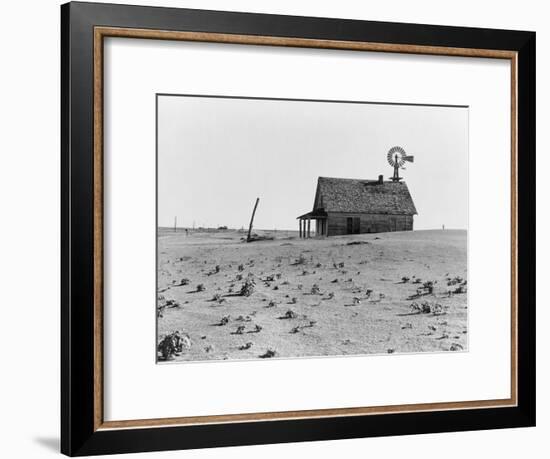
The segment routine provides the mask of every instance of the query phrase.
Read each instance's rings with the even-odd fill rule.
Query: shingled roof
[[[389,181],[381,182],[377,180],[366,180],[324,177],[319,176],[314,206],[314,210],[321,208],[328,212],[339,212],[413,215],[417,213],[406,183]]]

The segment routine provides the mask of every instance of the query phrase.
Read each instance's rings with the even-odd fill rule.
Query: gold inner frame
[[[371,415],[377,414],[503,407],[509,407],[517,405],[517,220],[517,53],[513,51],[363,42],[358,42],[213,33],[171,31],[106,27],[94,27],[94,34],[94,251],[94,431],[98,430],[244,422]],[[103,113],[103,73],[104,69],[103,46],[105,37],[113,37],[254,45],[313,48],[412,54],[505,59],[511,62],[511,262],[511,397],[506,399],[430,403],[292,411],[148,419],[104,421],[103,332]]]

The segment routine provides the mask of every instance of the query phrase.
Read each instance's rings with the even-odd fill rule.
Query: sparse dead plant
[[[297,314],[292,310],[290,309],[285,312],[285,314],[281,317],[284,319],[293,319],[297,317]]]
[[[261,358],[271,358],[276,356],[277,354],[278,353],[274,350],[270,348],[268,349],[267,349],[265,353],[259,356]]]
[[[173,360],[174,356],[182,354],[184,348],[189,349],[191,346],[191,342],[189,335],[181,333],[178,331],[174,331],[174,332],[163,337],[159,343],[157,347],[158,356],[159,360]]]
[[[245,281],[241,288],[240,293],[241,296],[249,297],[250,296],[254,293],[255,287],[255,283],[252,277],[248,277]]]
[[[217,324],[220,326],[224,326],[228,324],[230,319],[230,316],[226,315],[221,318],[219,323]]]

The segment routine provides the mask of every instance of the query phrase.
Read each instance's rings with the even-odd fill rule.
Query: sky
[[[418,213],[414,218],[414,229],[449,228],[467,229],[468,219],[468,107],[392,105],[364,103],[241,99],[191,96],[159,95],[157,107],[158,203],[158,226],[173,226],[176,215],[178,227],[216,227],[224,225],[233,228],[247,227],[255,200],[260,199],[254,222],[255,229],[297,230],[298,226],[297,216],[312,210],[318,176],[364,179],[377,179],[381,173],[386,180],[394,173],[387,161],[387,151],[394,146],[401,146],[410,155],[414,155],[414,162],[399,172],[408,186]]]

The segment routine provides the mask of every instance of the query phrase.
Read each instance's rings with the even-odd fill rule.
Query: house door
[[[359,234],[360,232],[360,218],[358,217],[348,217],[347,220],[347,234]]]
[[[353,217],[353,233],[355,234],[359,234],[360,232],[360,217]]]

